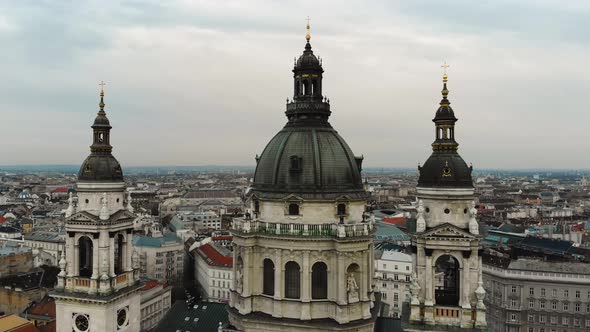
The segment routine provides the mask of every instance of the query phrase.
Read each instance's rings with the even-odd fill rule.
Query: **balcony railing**
[[[452,308],[446,307],[440,307],[436,306],[435,309],[434,315],[435,317],[444,318],[459,318],[460,313],[460,309],[455,307],[450,307]]]
[[[316,224],[286,223],[273,223],[260,220],[251,220],[243,218],[234,218],[232,224],[232,230],[237,233],[248,234],[256,234],[279,235],[292,236],[315,237],[335,237],[342,238],[368,236],[372,233],[374,227],[372,221],[350,224],[340,224],[336,222],[332,223]]]
[[[90,287],[90,279],[84,278],[78,278],[76,279],[75,280],[75,286],[78,287]]]

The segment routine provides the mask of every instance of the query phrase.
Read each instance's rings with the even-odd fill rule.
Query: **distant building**
[[[212,211],[206,211],[190,212],[180,212],[177,216],[181,221],[183,226],[181,227],[184,229],[196,230],[210,229],[217,230],[221,229],[221,217],[216,213]]]
[[[206,243],[195,249],[195,280],[197,281],[203,300],[217,302],[225,302],[229,301],[230,295],[230,289],[233,279],[233,274],[232,270],[233,262],[233,257],[231,252],[225,248],[212,243]]]
[[[36,254],[35,266],[46,265],[57,266],[62,254],[65,249],[65,232],[34,231],[24,236],[24,246],[31,248],[38,251]]]
[[[410,287],[413,268],[412,258],[410,255],[396,251],[386,250],[388,251],[376,252],[375,263],[375,273],[374,282],[376,287],[375,290],[381,293],[381,301],[389,305],[388,312],[382,313],[387,317],[401,317],[402,311],[402,303],[410,301]]]
[[[143,278],[153,279],[160,282],[175,283],[182,280],[184,263],[184,245],[181,239],[175,233],[171,232],[158,236],[152,236],[138,235],[134,236],[133,243],[135,249],[139,253],[140,267],[140,276]]]
[[[0,277],[4,277],[10,275],[14,275],[19,273],[28,272],[33,266],[33,262],[32,251],[27,248],[17,248],[7,247],[5,248],[0,248]]]
[[[523,259],[513,260],[490,256],[484,256],[483,269],[483,279],[487,294],[485,300],[488,324],[492,331],[519,332],[553,332],[557,331],[574,332],[590,332],[590,264],[586,263],[566,262],[553,262],[536,259]]]
[[[141,331],[149,331],[155,327],[167,313],[171,306],[171,293],[172,287],[159,283],[160,282],[150,280],[145,283],[142,289],[140,299],[141,297]]]

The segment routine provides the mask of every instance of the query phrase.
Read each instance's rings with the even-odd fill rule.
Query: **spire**
[[[104,105],[105,107],[104,100],[104,85],[107,85],[103,82],[105,81],[101,81],[101,82],[99,85],[101,86],[100,93],[100,98],[99,109],[100,107],[99,113],[105,113],[104,110]]]
[[[306,39],[309,44],[310,38],[311,40],[310,23],[310,19],[308,15],[307,19],[306,32]]]
[[[448,96],[449,90],[447,89],[447,85],[448,79],[447,70],[450,66],[445,61],[443,65],[441,65],[441,68],[443,68],[443,90],[441,91],[443,98],[440,103],[441,106],[446,106],[450,105],[450,103],[447,98]]]

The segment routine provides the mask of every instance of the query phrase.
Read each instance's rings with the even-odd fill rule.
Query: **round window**
[[[86,198],[85,203],[88,204],[89,202],[88,198],[87,200]]]
[[[445,214],[449,214],[450,212],[450,211],[447,207],[444,211]]]
[[[427,206],[427,208],[425,208],[425,212],[428,213],[430,212],[430,210]]]
[[[468,213],[468,209],[466,207],[464,210],[464,214],[467,214]]]
[[[117,315],[117,323],[118,327],[122,327],[122,326],[126,325],[127,321],[127,311],[125,308],[123,309],[118,310]]]
[[[89,323],[88,316],[83,314],[79,314],[75,316],[75,328],[80,332],[84,332],[88,331],[89,327]]]

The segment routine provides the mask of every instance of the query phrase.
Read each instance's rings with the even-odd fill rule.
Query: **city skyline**
[[[463,1],[452,1],[443,8],[434,8],[426,2],[403,4],[353,3],[344,10],[327,1],[312,6],[312,1],[280,6],[267,2],[243,5],[238,2],[193,4],[178,2],[162,6],[155,2],[132,6],[96,2],[91,6],[20,3],[0,4],[0,40],[14,47],[5,51],[0,69],[5,75],[0,87],[6,94],[0,102],[5,124],[0,142],[4,165],[37,164],[79,164],[91,141],[88,131],[98,107],[98,82],[105,80],[105,110],[115,125],[112,134],[115,155],[124,166],[219,165],[254,166],[254,152],[261,154],[268,137],[285,124],[285,99],[292,96],[292,59],[303,50],[305,17],[311,15],[313,50],[324,59],[326,89],[332,108],[331,123],[346,137],[353,151],[364,155],[366,167],[413,167],[425,161],[429,153],[423,149],[435,139],[431,122],[441,97],[441,63],[449,62],[449,98],[458,118],[457,135],[460,153],[477,168],[522,169],[524,165],[535,168],[576,169],[590,164],[590,157],[579,152],[587,147],[584,131],[589,115],[579,110],[590,82],[583,61],[588,49],[587,37],[577,28],[590,7],[581,3],[522,2],[518,7],[503,1],[483,8]],[[550,23],[537,21],[552,16]]]

